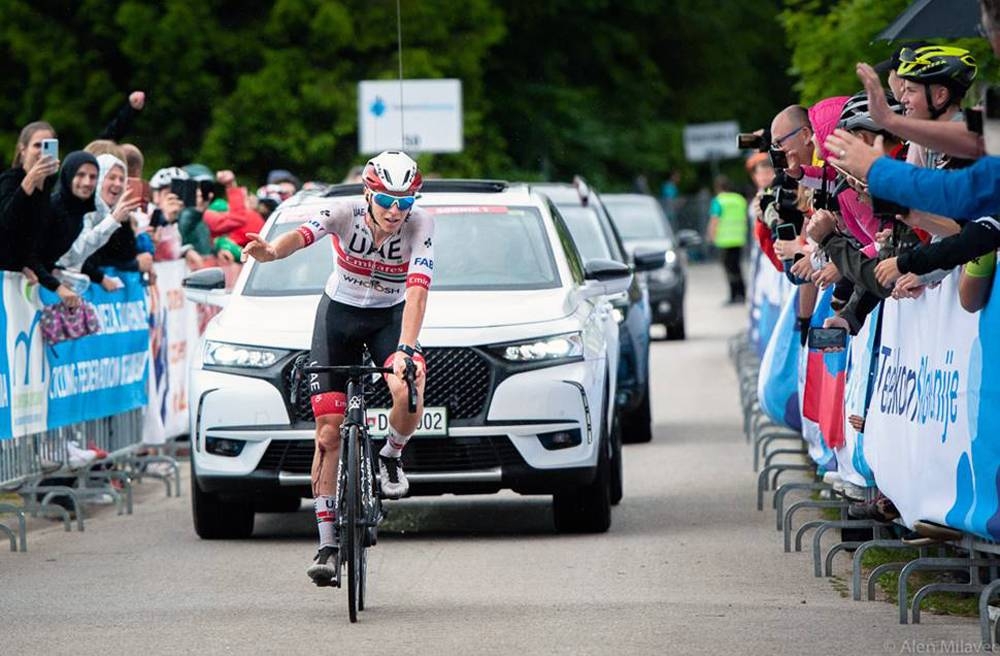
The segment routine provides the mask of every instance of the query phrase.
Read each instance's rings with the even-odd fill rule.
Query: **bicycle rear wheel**
[[[348,439],[345,445],[347,466],[346,515],[345,529],[347,534],[342,536],[345,549],[345,558],[348,570],[348,588],[349,618],[352,623],[356,623],[359,606],[359,594],[362,577],[361,571],[363,564],[361,551],[363,548],[360,521],[363,515],[361,505],[360,448],[358,426],[350,426],[348,434]]]

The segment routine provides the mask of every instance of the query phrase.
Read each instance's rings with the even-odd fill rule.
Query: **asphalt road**
[[[750,451],[740,433],[735,375],[726,355],[726,339],[744,325],[745,309],[721,306],[725,288],[720,266],[691,268],[688,302],[688,341],[655,343],[653,348],[654,442],[625,449],[625,499],[615,510],[611,532],[597,536],[563,536],[553,533],[548,499],[515,496],[425,498],[394,503],[381,543],[371,553],[368,608],[357,625],[347,623],[346,591],[313,588],[303,573],[315,549],[315,522],[310,512],[259,516],[254,539],[241,542],[200,542],[191,529],[189,495],[167,499],[160,484],[144,483],[134,516],[118,517],[106,511],[89,520],[85,533],[66,533],[53,524],[31,531],[28,553],[0,552],[0,654],[292,654],[359,653],[359,649],[382,654],[831,654],[969,653],[979,634],[973,622],[925,615],[922,626],[898,626],[895,606],[845,599],[830,580],[813,578],[808,554],[783,554],[771,513],[756,512]]]

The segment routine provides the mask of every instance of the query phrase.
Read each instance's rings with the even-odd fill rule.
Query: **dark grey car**
[[[666,251],[666,265],[662,268],[638,274],[648,290],[652,319],[651,323],[664,325],[668,339],[685,339],[684,301],[686,286],[686,278],[682,239],[675,235],[659,202],[652,196],[640,194],[601,194],[602,200],[623,241],[625,247],[631,255],[637,247]]]

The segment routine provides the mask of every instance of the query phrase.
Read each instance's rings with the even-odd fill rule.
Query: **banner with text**
[[[1000,442],[996,435],[1000,420],[1000,361],[1000,302],[992,302],[980,313],[969,314],[959,305],[957,272],[918,299],[907,301],[886,301],[874,385],[865,428],[864,454],[880,488],[894,502],[908,526],[921,519],[945,524],[992,539],[1000,539],[1000,510],[998,506],[998,471],[1000,467]]]
[[[188,270],[183,260],[156,263],[157,284],[151,288],[150,303],[150,323],[151,327],[150,352],[149,403],[143,429],[143,442],[150,445],[162,444],[169,438],[189,433],[189,417],[187,401],[187,371],[189,355],[193,350],[199,336],[198,313],[196,306],[184,298],[182,283]]]
[[[146,362],[149,339],[145,294],[139,275],[133,272],[114,272],[125,284],[123,289],[111,292],[92,284],[82,298],[94,305],[101,324],[99,333],[49,346],[43,340],[39,326],[44,305],[59,301],[57,294],[28,283],[20,274],[4,273],[0,326],[5,337],[4,362],[0,359],[0,373],[6,371],[0,394],[0,403],[9,407],[9,420],[0,413],[0,439],[29,434],[115,414],[143,406],[146,402]]]
[[[146,294],[139,273],[111,271],[124,283],[124,288],[109,293],[99,285],[90,285],[82,298],[94,305],[101,327],[98,333],[56,344],[45,349],[50,377],[47,396],[47,428],[55,428],[90,419],[113,415],[144,406],[146,402],[146,371],[149,330],[146,314],[147,309]],[[59,302],[57,294],[40,288],[40,299],[46,305]]]

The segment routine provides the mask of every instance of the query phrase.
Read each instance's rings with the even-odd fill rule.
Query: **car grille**
[[[413,473],[436,472],[459,472],[483,470],[506,466],[523,465],[524,461],[508,438],[495,436],[465,438],[412,438],[403,452],[404,471]],[[299,474],[310,473],[315,443],[311,440],[273,440],[268,447],[257,468],[258,471],[280,471]],[[380,442],[375,441],[375,449],[380,448]]]
[[[443,406],[447,408],[449,421],[473,418],[482,414],[489,395],[491,380],[491,367],[487,360],[471,348],[427,348],[424,352],[429,374],[425,391],[425,405],[429,407]],[[295,405],[291,403],[292,372],[294,367],[290,364],[283,373],[283,391],[294,422],[314,422],[308,388],[307,376],[301,378]],[[366,403],[369,408],[391,408],[391,396],[385,381],[380,380],[367,387]],[[294,364],[301,366],[308,362],[308,353],[302,353],[294,360]]]

